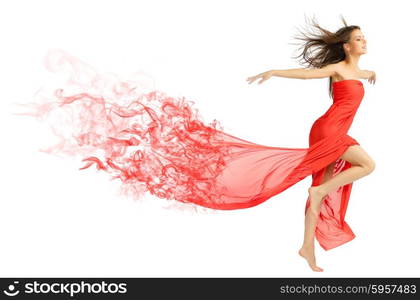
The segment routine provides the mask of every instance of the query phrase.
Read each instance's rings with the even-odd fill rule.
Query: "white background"
[[[0,61],[1,86],[1,219],[0,276],[146,276],[255,277],[419,276],[419,166],[418,153],[419,125],[418,32],[413,1],[365,1],[118,1],[9,1],[0,4],[0,22],[2,37]],[[52,134],[45,125],[33,119],[13,115],[13,102],[30,102],[34,94],[51,76],[42,64],[49,49],[61,49],[103,72],[123,74],[140,70],[153,78],[156,88],[173,96],[184,96],[193,102],[207,124],[216,118],[228,133],[264,145],[295,148],[308,146],[308,134],[313,122],[328,108],[332,101],[328,96],[328,79],[301,80],[274,77],[260,85],[247,83],[246,78],[271,69],[302,68],[292,56],[297,54],[292,36],[305,25],[305,16],[315,15],[320,24],[334,32],[342,26],[339,14],[345,17],[349,25],[358,24],[368,41],[368,53],[360,58],[359,68],[377,71],[377,83],[373,86],[364,80],[365,96],[349,132],[376,161],[377,167],[372,174],[354,183],[346,219],[356,236],[352,242],[326,252],[316,243],[317,263],[326,270],[322,273],[312,272],[297,252],[303,242],[304,206],[311,181],[308,177],[257,207],[232,211],[199,212],[166,208],[167,201],[150,196],[140,202],[117,196],[118,182],[111,182],[107,174],[93,169],[78,171],[82,163],[77,158],[48,155],[37,150],[51,144]]]

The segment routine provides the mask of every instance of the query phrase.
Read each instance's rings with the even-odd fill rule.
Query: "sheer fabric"
[[[141,92],[135,81],[120,81],[102,76],[75,58],[59,52],[47,56],[46,65],[50,71],[62,71],[66,68],[70,75],[65,86],[55,89],[52,94],[39,95],[37,103],[30,104],[31,111],[24,114],[53,120],[51,129],[61,138],[57,144],[42,151],[50,153],[61,153],[84,156],[81,170],[93,167],[110,174],[112,179],[120,179],[122,192],[137,199],[147,192],[160,198],[171,199],[213,209],[228,210],[249,208],[266,201],[310,175],[314,186],[321,184],[327,165],[334,163],[333,176],[352,166],[340,157],[350,145],[358,145],[357,141],[347,134],[364,93],[363,84],[358,80],[345,80],[333,83],[333,103],[326,113],[316,120],[311,129],[309,137],[309,148],[272,147],[258,144],[225,133],[216,120],[210,125],[204,124],[190,102],[170,97],[160,91]],[[320,215],[315,234],[318,241],[325,251],[352,240],[356,236],[344,220],[352,187],[349,183],[328,194],[322,203]],[[309,197],[306,202],[305,211],[309,206]]]

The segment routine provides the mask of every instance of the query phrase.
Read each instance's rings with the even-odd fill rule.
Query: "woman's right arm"
[[[337,64],[330,64],[321,68],[306,69],[304,68],[291,69],[279,70],[271,70],[248,78],[250,84],[251,83],[258,78],[262,78],[259,84],[273,76],[283,77],[287,78],[306,79],[320,78],[329,77],[337,73]]]
[[[296,69],[276,70],[272,70],[272,76],[276,76],[289,78],[306,79],[322,78],[329,77],[335,74],[336,72],[336,68],[335,64],[330,64],[321,68],[314,68],[310,69],[300,68]]]

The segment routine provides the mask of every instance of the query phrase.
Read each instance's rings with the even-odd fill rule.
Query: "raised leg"
[[[299,251],[299,255],[305,258],[313,271],[323,271],[323,269],[317,266],[314,251],[314,240],[316,224],[318,220],[321,203],[324,197],[331,191],[341,186],[352,182],[371,173],[375,167],[375,163],[369,155],[358,145],[354,145],[349,147],[346,151],[340,158],[351,163],[352,167],[332,177],[334,163],[330,164],[327,168],[325,175],[320,185],[309,188],[310,206],[307,210],[305,217],[305,229],[303,245]]]
[[[351,183],[371,173],[375,168],[375,162],[364,150],[360,145],[353,145],[348,148],[341,158],[351,163],[352,167],[349,168],[317,186],[313,186],[308,190],[311,202],[310,207],[315,214],[319,215],[320,208],[322,200],[329,192],[336,189],[341,186]]]

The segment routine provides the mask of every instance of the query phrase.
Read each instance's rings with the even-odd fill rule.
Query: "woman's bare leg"
[[[307,210],[305,217],[305,232],[303,245],[298,254],[305,258],[313,271],[322,271],[324,270],[316,265],[314,250],[314,240],[316,224],[318,219],[321,203],[323,199],[331,190],[354,181],[372,172],[375,167],[375,163],[363,149],[358,145],[354,145],[349,147],[346,151],[340,158],[351,163],[352,167],[332,177],[334,162],[328,166],[322,182],[319,186],[309,188],[310,206]]]
[[[300,256],[304,257],[313,271],[317,271],[319,272],[324,270],[317,266],[315,257],[314,248],[314,243],[315,229],[318,217],[308,206],[305,216],[305,222],[304,239],[303,244],[301,248],[298,252]],[[329,180],[332,176],[334,166],[336,162],[334,162],[327,166],[326,171],[322,180],[322,182]]]
[[[315,214],[319,215],[321,203],[324,197],[331,191],[336,189],[341,186],[351,183],[371,173],[375,168],[375,163],[372,158],[368,155],[360,145],[353,145],[348,148],[341,158],[351,163],[352,167],[349,168],[317,186],[313,186],[308,190],[311,202],[310,207]]]

